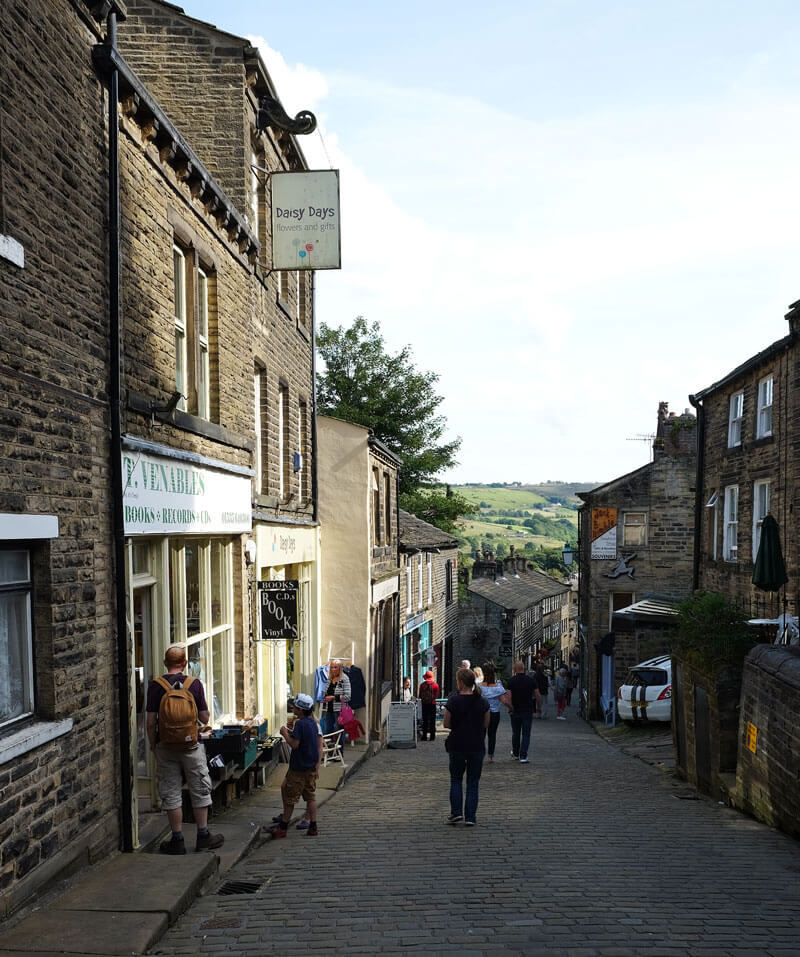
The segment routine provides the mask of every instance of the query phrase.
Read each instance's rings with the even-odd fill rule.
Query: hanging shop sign
[[[193,462],[134,451],[122,451],[124,531],[126,535],[161,534],[235,534],[252,530],[251,482],[249,477],[200,466]]]
[[[593,508],[591,512],[591,540],[590,559],[616,559],[617,537],[617,508]]]
[[[298,610],[297,605],[298,581],[282,580],[259,581],[258,586],[260,621],[260,640],[265,641],[294,640],[298,639]]]
[[[277,172],[271,175],[272,243],[272,270],[341,269],[339,178],[338,170],[323,171]]]

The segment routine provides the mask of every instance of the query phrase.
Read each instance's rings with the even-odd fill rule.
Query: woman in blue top
[[[481,694],[489,703],[490,716],[487,732],[487,743],[488,761],[492,763],[495,750],[497,730],[499,725],[501,696],[505,693],[505,689],[501,682],[497,681],[495,667],[493,662],[486,662],[483,666],[484,681],[480,686]]]
[[[449,754],[449,766],[451,782],[450,793],[451,813],[446,822],[454,825],[463,819],[466,826],[475,826],[478,801],[478,791],[484,753],[484,734],[489,722],[489,707],[476,684],[473,672],[468,669],[459,669],[456,676],[457,692],[450,695],[445,706],[443,724],[450,732],[446,741],[446,747]],[[463,794],[463,779],[466,771],[466,795]]]

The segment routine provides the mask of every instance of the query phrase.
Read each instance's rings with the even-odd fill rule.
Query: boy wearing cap
[[[272,826],[265,829],[265,836],[269,839],[285,838],[295,805],[301,797],[306,801],[310,821],[306,836],[317,836],[317,805],[315,792],[323,746],[317,723],[313,716],[313,700],[308,694],[298,694],[291,706],[296,719],[291,730],[285,724],[279,732],[291,749],[289,765],[281,790],[283,805],[282,818]]]

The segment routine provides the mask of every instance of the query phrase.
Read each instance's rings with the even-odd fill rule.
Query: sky
[[[287,111],[313,110],[321,132],[299,138],[310,167],[340,169],[342,217],[342,270],[317,273],[317,322],[348,327],[359,314],[378,322],[390,352],[410,344],[416,369],[435,374],[450,438],[460,437],[459,465],[441,477],[454,483],[557,480],[600,484],[648,463],[659,401],[678,414],[690,406],[689,398],[789,331],[783,315],[800,294],[800,9],[793,0],[670,0],[524,0],[364,3],[185,0],[185,13],[252,40],[259,48]]]

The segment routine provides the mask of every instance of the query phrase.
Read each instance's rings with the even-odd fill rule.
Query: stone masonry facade
[[[100,31],[86,4],[64,0],[8,0],[0,6],[0,116],[0,233],[12,237],[24,249],[24,266],[0,258],[0,515],[11,516],[22,525],[18,540],[0,539],[0,550],[30,553],[34,709],[31,718],[0,725],[0,917],[7,915],[34,892],[41,877],[95,858],[117,846],[119,797],[115,716],[117,680],[113,623],[113,575],[109,470],[108,364],[106,235],[107,221],[107,168],[103,89],[92,67],[91,52]],[[41,516],[56,516],[59,529],[54,537],[28,539],[24,528]]]
[[[582,655],[588,718],[600,716],[599,642],[609,633],[614,631],[613,612],[651,595],[679,600],[690,594],[692,584],[696,455],[696,420],[694,415],[669,413],[666,403],[660,403],[652,463],[596,489],[578,495],[584,502],[579,514],[580,582],[579,604],[583,638]],[[654,655],[669,651],[669,633],[655,634],[650,630],[640,631],[615,632],[613,690],[622,684],[631,665]],[[616,509],[616,544],[612,558],[592,559],[592,515],[599,509]],[[630,516],[638,526],[626,525]],[[624,565],[618,563],[624,557],[630,555]]]

